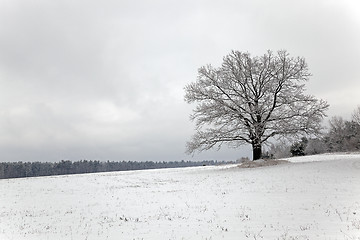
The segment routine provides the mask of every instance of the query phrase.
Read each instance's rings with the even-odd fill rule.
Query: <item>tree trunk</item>
[[[254,143],[252,144],[253,152],[253,159],[254,161],[260,159],[262,156],[262,150],[261,143]]]

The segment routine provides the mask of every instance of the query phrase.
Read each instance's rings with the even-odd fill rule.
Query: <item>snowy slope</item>
[[[243,169],[235,166],[186,168],[76,175],[22,179],[0,180],[0,239],[37,239],[41,240],[72,239],[76,240],[111,239],[271,239],[360,239],[360,155],[352,154],[324,155],[290,159],[293,163],[260,168]]]

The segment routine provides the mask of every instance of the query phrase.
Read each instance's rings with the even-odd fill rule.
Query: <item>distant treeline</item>
[[[59,162],[4,162],[0,163],[0,179],[14,178],[31,177],[43,176],[62,175],[73,174],[92,173],[103,172],[122,171],[167,168],[174,168],[198,166],[211,165],[219,165],[233,162],[215,161],[203,161],[199,162],[189,161],[161,162],[146,161],[146,162],[123,161],[119,162],[108,161],[104,162],[100,161],[84,160],[74,162],[67,160],[63,160]]]

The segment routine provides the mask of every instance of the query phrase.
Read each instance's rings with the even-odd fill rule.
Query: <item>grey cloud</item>
[[[68,158],[75,160],[81,158],[109,160],[178,160],[192,158],[184,155],[185,143],[193,132],[193,123],[188,122],[192,107],[183,102],[183,86],[196,79],[198,67],[207,64],[220,65],[223,56],[233,49],[250,52],[255,55],[262,54],[268,49],[287,49],[292,55],[305,57],[313,74],[308,86],[310,93],[327,99],[332,105],[331,114],[351,112],[357,105],[354,101],[360,73],[356,71],[360,50],[358,45],[360,18],[353,1],[311,1],[291,2],[283,0],[270,1],[167,1],[163,0],[149,1],[43,1],[29,2],[15,1],[0,2],[0,149],[3,154],[0,160],[57,160]],[[192,159],[215,158],[235,159],[243,155],[251,155],[246,147],[235,151],[226,149],[197,155]]]

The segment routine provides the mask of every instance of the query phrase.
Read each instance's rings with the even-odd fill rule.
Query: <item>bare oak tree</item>
[[[215,68],[210,65],[199,68],[197,81],[189,84],[185,88],[185,101],[197,104],[190,118],[196,121],[196,133],[187,144],[187,152],[191,153],[210,149],[216,146],[220,148],[225,143],[232,147],[237,147],[243,144],[251,144],[253,149],[253,159],[256,160],[262,157],[262,144],[271,138],[277,136],[296,136],[302,133],[311,134],[318,132],[321,127],[320,123],[329,105],[324,100],[318,100],[310,95],[305,95],[305,83],[311,74],[303,57],[292,58],[286,51],[278,51],[276,55],[269,51],[261,57],[251,57],[250,54],[237,51],[232,51],[229,55],[225,56],[221,67]]]

